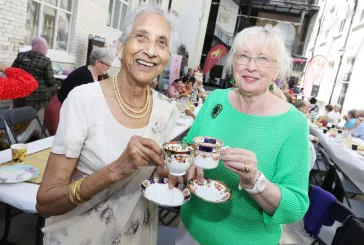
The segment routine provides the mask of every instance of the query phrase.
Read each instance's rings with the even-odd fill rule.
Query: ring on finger
[[[246,173],[250,172],[250,169],[248,164],[245,164],[245,172],[248,172]]]

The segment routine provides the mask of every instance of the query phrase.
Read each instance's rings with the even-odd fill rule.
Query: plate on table
[[[169,180],[166,178],[151,178],[142,182],[141,186],[141,190],[145,198],[154,203],[160,206],[169,207],[175,207],[180,206],[188,202],[191,198],[191,194],[189,190],[185,185],[177,183],[173,189],[169,189],[168,184]]]
[[[0,183],[17,183],[21,182],[28,181],[37,177],[40,173],[39,169],[33,166],[29,165],[18,164],[20,165],[16,165],[5,167],[1,167],[0,170]]]
[[[220,181],[209,179],[203,179],[203,183],[202,185],[198,184],[197,179],[193,178],[189,180],[187,185],[190,191],[198,197],[205,201],[212,203],[224,203],[230,201],[232,198],[232,193],[230,189],[226,186],[226,184]]]

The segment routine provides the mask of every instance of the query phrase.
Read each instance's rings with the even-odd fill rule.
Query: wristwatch
[[[265,181],[266,179],[263,173],[259,171],[258,172],[259,176],[258,177],[256,180],[254,187],[250,189],[246,189],[244,188],[249,194],[254,195],[263,192],[265,188]],[[242,189],[241,182],[239,185],[239,189],[241,190]]]

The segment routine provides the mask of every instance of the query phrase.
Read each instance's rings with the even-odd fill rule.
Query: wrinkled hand
[[[133,136],[128,143],[127,147],[121,155],[116,161],[116,167],[119,171],[122,176],[128,176],[132,174],[142,167],[154,165],[161,167],[165,166],[164,165],[163,154],[164,152],[154,140],[140,137],[141,136]]]
[[[221,158],[224,162],[225,167],[229,170],[239,175],[242,186],[246,189],[250,189],[254,187],[258,172],[257,167],[257,161],[255,153],[244,149],[236,148],[224,149],[221,154]]]
[[[168,178],[168,186],[171,190],[177,183],[182,183],[183,185],[183,177],[179,176],[174,176],[170,174],[169,170],[166,165],[162,167],[157,167],[157,172],[158,176],[165,178]]]
[[[204,173],[202,168],[197,167],[192,163],[187,172],[185,176],[185,180],[188,182],[190,179],[195,178],[196,178],[198,183],[201,184],[203,184]]]

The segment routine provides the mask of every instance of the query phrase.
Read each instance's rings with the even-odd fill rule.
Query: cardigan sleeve
[[[282,224],[293,223],[301,219],[307,211],[309,205],[308,190],[308,181],[310,156],[309,141],[308,137],[309,133],[307,120],[302,116],[294,119],[294,124],[290,130],[291,131],[282,146],[277,159],[275,176],[270,181],[278,186],[281,192],[281,198],[279,206],[273,215],[270,215],[264,212],[263,214],[265,224]]]

